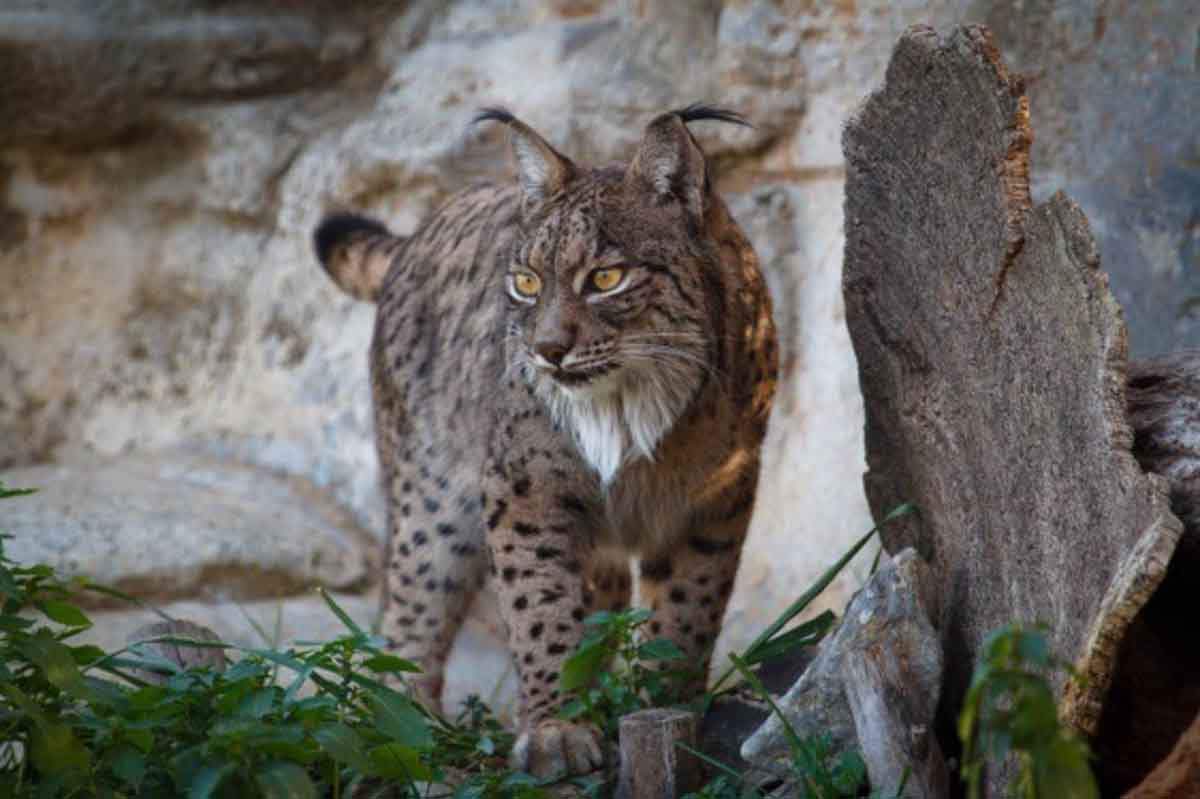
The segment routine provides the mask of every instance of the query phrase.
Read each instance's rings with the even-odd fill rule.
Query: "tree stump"
[[[865,408],[866,494],[877,519],[902,502],[913,501],[921,512],[885,527],[880,534],[891,553],[912,545],[930,563],[942,608],[935,622],[945,647],[946,675],[937,728],[947,753],[958,751],[954,723],[986,634],[1012,620],[1046,623],[1054,651],[1075,660],[1087,681],[1066,691],[1061,711],[1068,722],[1088,735],[1096,733],[1125,631],[1164,577],[1182,527],[1170,510],[1165,480],[1144,473],[1130,452],[1134,436],[1126,415],[1126,332],[1083,213],[1061,193],[1035,209],[1028,190],[1028,152],[1032,136],[1023,84],[1008,73],[986,30],[972,25],[942,37],[925,26],[906,31],[893,53],[883,88],[873,94],[845,128],[843,145],[847,161],[844,286],[848,326],[857,356]],[[989,771],[989,795],[1001,796],[1008,770]]]
[[[675,799],[700,787],[702,773],[699,758],[678,745],[682,743],[692,748],[697,746],[698,719],[696,714],[685,710],[653,708],[629,714],[621,718],[619,725],[620,769],[616,799]]]
[[[1123,799],[1193,799],[1200,796],[1200,714],[1177,741],[1168,757],[1152,770],[1138,786],[1124,795]]]

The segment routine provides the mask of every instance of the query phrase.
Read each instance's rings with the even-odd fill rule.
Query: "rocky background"
[[[1064,187],[1088,214],[1138,356],[1200,345],[1200,22],[1191,0],[973,2],[632,0],[484,0],[452,3],[349,0],[5,0],[0,23],[0,480],[42,492],[4,505],[0,527],[14,534],[9,553],[97,577],[243,642],[329,636],[339,629],[310,586],[329,585],[354,616],[371,618],[383,513],[372,438],[365,354],[374,311],[340,294],[317,269],[308,235],[325,210],[342,206],[370,212],[405,234],[443,197],[472,180],[510,175],[504,132],[466,124],[479,105],[506,104],[578,161],[625,157],[651,115],[701,99],[738,109],[756,124],[753,130],[696,125],[733,209],[759,251],[773,291],[786,353],[756,520],[721,647],[742,646],[871,523],[863,493],[862,402],[842,305],[842,122],[880,80],[895,41],[909,24],[988,23],[1010,66],[1026,75],[1036,136],[1031,161],[1035,201]],[[481,611],[468,627],[450,674],[451,688],[505,701],[513,688],[493,620]],[[98,614],[97,639],[118,642],[148,614],[115,609]],[[866,568],[866,559],[826,599],[840,607]]]

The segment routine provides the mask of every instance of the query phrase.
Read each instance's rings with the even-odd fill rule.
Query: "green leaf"
[[[91,756],[89,752],[66,724],[52,723],[38,726],[31,737],[31,760],[40,773],[47,775],[81,775],[87,772],[91,765]]]
[[[2,499],[29,495],[36,493],[37,489],[9,489],[0,481],[0,499]]]
[[[275,705],[276,688],[272,686],[253,691],[244,698],[235,711],[236,715],[250,718],[259,719],[271,712]]]
[[[363,665],[374,672],[391,673],[404,672],[417,673],[421,671],[420,667],[408,660],[390,654],[382,653],[373,656],[363,661]]]
[[[15,647],[41,670],[46,680],[56,687],[79,699],[90,700],[94,698],[84,681],[83,677],[68,647],[42,631],[38,634],[18,643]]]
[[[374,714],[376,728],[390,739],[405,746],[423,750],[433,745],[432,732],[425,717],[408,698],[396,692],[383,688],[370,691],[367,695],[368,701]]]
[[[92,621],[75,605],[64,601],[56,600],[46,600],[38,603],[37,607],[51,620],[68,627],[91,627]]]
[[[413,781],[426,781],[432,778],[432,772],[421,762],[417,751],[398,743],[388,743],[372,748],[367,754],[374,768],[374,772],[385,778]]]
[[[820,642],[838,618],[831,611],[827,610],[816,617],[770,639],[743,658],[747,664],[754,665],[783,655],[806,646],[810,646]]]
[[[560,684],[563,691],[572,691],[590,685],[607,663],[611,655],[611,651],[599,643],[582,646],[564,662],[560,677]]]
[[[120,747],[111,755],[109,767],[114,775],[122,781],[132,786],[136,789],[144,778],[147,770],[146,759],[143,753],[131,746],[125,745]]]
[[[318,587],[317,591],[326,604],[346,627],[356,636],[361,636],[365,637],[366,633],[353,620],[337,603],[329,593],[322,587]]]
[[[322,726],[312,732],[313,737],[325,752],[335,759],[352,767],[364,774],[374,774],[373,764],[365,754],[366,747],[362,739],[355,730],[341,723],[332,723]]]
[[[287,762],[275,762],[255,774],[255,780],[265,799],[318,799],[318,792],[305,770],[296,764]]]
[[[642,660],[651,661],[674,660],[684,659],[687,655],[675,644],[666,638],[657,638],[639,645],[636,649],[636,656]]]

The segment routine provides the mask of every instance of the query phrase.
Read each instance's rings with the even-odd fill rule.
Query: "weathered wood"
[[[1124,799],[1194,799],[1200,796],[1200,716],[1199,714],[1178,740],[1170,754],[1135,788],[1124,795]]]
[[[850,602],[838,628],[822,642],[812,664],[777,705],[799,737],[828,736],[834,752],[861,751],[874,789],[894,792],[906,767],[912,771],[905,797],[947,797],[947,769],[933,731],[943,666],[939,636],[928,619],[937,605],[929,590],[929,570],[912,549],[908,549],[885,562]],[[743,745],[742,754],[748,763],[761,771],[787,774],[791,756],[787,733],[779,716],[772,716]],[[781,795],[793,795],[789,785]]]
[[[857,356],[865,408],[866,494],[877,519],[902,502],[915,501],[921,512],[882,529],[889,552],[913,545],[930,563],[943,609],[935,622],[945,648],[947,671],[937,730],[948,754],[958,747],[953,726],[984,638],[990,631],[1014,620],[1046,622],[1054,650],[1074,659],[1087,680],[1064,693],[1063,716],[1084,733],[1095,733],[1122,641],[1131,622],[1163,578],[1182,527],[1170,511],[1164,480],[1144,474],[1130,452],[1134,438],[1125,413],[1126,334],[1083,213],[1061,193],[1035,209],[1028,191],[1028,152],[1032,136],[1022,84],[1008,73],[984,28],[961,27],[944,38],[924,26],[905,33],[892,56],[884,87],[872,95],[844,131],[847,164],[844,287],[848,325]],[[1009,773],[997,768],[988,773],[993,794]]]
[[[845,661],[846,674],[844,684],[855,723],[859,746],[868,769],[872,789],[893,797],[903,781],[905,799],[943,799],[949,796],[949,776],[946,762],[933,729],[937,695],[924,690],[921,661],[928,642],[905,635],[889,635],[857,651],[856,656]]]
[[[685,710],[654,708],[629,714],[620,719],[619,727],[620,765],[617,793],[618,799],[675,799],[700,787],[702,773],[699,759],[677,744],[683,743],[693,749],[697,745],[698,716]]]
[[[1200,711],[1200,638],[1197,634],[1196,609],[1200,607],[1200,351],[1193,350],[1131,364],[1128,386],[1129,419],[1135,433],[1133,452],[1144,469],[1161,475],[1169,482],[1172,510],[1184,521],[1184,532],[1161,585],[1134,620],[1123,643],[1112,684],[1093,744],[1097,769],[1105,786],[1114,793],[1133,788],[1161,761],[1169,755],[1180,736]]]
[[[153,641],[157,638],[186,638],[217,643],[221,640],[210,628],[186,620],[175,619],[147,624],[139,628],[129,635],[128,644],[137,646],[144,651],[162,658],[184,669],[197,668],[208,668],[221,673],[226,669],[226,659],[223,649],[215,647],[191,646],[185,643]],[[170,675],[138,668],[133,674],[147,683],[163,684]]]

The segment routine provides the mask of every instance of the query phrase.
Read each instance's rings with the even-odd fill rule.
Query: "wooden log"
[[[209,668],[217,672],[224,672],[227,666],[224,651],[216,647],[190,646],[185,643],[177,643],[152,641],[157,638],[187,638],[203,641],[220,642],[219,638],[211,629],[187,620],[174,619],[144,625],[129,635],[127,640],[130,645],[139,645],[144,651],[162,658],[184,669],[197,668]],[[164,684],[170,675],[143,669],[136,669],[133,674],[149,684]]]
[[[873,790],[886,797],[902,795],[906,799],[944,799],[950,795],[949,771],[933,728],[934,707],[917,687],[921,681],[903,643],[888,640],[863,648],[845,662],[846,673],[844,685],[854,719],[859,743]],[[903,794],[896,793],[906,774]]]
[[[701,762],[690,752],[680,747],[680,742],[695,749],[697,742],[698,718],[696,714],[685,710],[653,708],[625,715],[619,724],[620,769],[616,799],[674,799],[701,787]]]
[[[1184,524],[1184,531],[1161,585],[1135,618],[1122,645],[1111,688],[1092,745],[1096,757],[1096,769],[1105,788],[1114,794],[1135,788],[1168,755],[1200,711],[1200,636],[1196,635],[1195,609],[1200,606],[1200,350],[1192,350],[1130,364],[1127,397],[1129,419],[1134,432],[1133,453],[1145,471],[1157,473],[1168,481],[1172,510]]]
[[[1183,527],[1170,510],[1165,480],[1145,474],[1131,453],[1134,436],[1125,411],[1127,334],[1083,212],[1061,193],[1035,208],[1029,190],[1030,107],[1019,78],[1009,73],[986,29],[971,25],[942,36],[925,26],[908,30],[894,51],[882,89],[872,94],[845,129],[843,144],[847,162],[844,285],[847,322],[858,360],[865,409],[866,495],[877,520],[902,502],[914,502],[921,512],[885,527],[880,535],[891,553],[912,545],[930,564],[943,609],[934,621],[945,647],[946,677],[938,724],[942,746],[952,756],[957,746],[954,723],[987,634],[1012,620],[1047,623],[1052,649],[1075,661],[1085,680],[1064,689],[1063,717],[1086,735],[1095,734],[1129,626],[1163,579]],[[987,772],[989,794],[1002,795],[1012,772],[1002,766]]]

